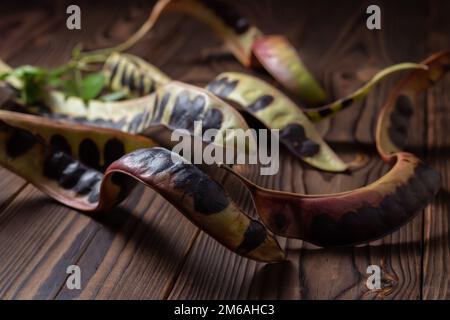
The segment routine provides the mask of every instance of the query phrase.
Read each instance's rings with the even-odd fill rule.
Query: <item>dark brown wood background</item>
[[[155,299],[244,299],[248,298],[265,299],[450,299],[449,246],[449,167],[450,80],[449,76],[423,96],[422,108],[414,120],[410,148],[438,168],[444,179],[444,186],[432,205],[405,227],[381,240],[357,248],[322,249],[300,241],[280,239],[288,254],[288,262],[274,265],[266,265],[245,259],[225,249],[194,226],[151,189],[138,188],[121,206],[99,221],[56,203],[22,179],[0,168],[0,299],[40,299],[116,299],[120,298]],[[339,97],[355,89],[382,67],[400,61],[419,61],[432,52],[450,47],[450,1],[307,1],[286,1],[255,0],[251,1],[234,1],[236,6],[266,33],[284,34],[295,44],[303,58],[333,97]],[[80,3],[82,14],[82,31],[66,30],[66,4],[60,1],[34,2],[2,1],[0,7],[0,58],[15,66],[25,64],[56,66],[67,59],[73,46],[81,41],[89,48],[107,47],[126,39],[146,18],[152,5],[151,1],[116,1]],[[363,102],[320,124],[320,130],[333,147],[348,161],[362,151],[371,157],[367,165],[351,174],[330,174],[311,169],[283,151],[280,174],[273,177],[252,176],[258,183],[272,188],[311,193],[323,193],[353,189],[374,180],[387,170],[373,148],[375,116],[397,77],[390,77]],[[131,51],[154,63],[173,78],[203,86],[218,73],[231,70],[245,71],[232,56],[214,53],[221,42],[210,31],[198,22],[177,14],[168,14],[160,21],[155,30]],[[371,293],[365,285],[367,277],[366,269],[372,263],[383,267],[383,290]],[[366,7],[374,2],[382,8],[382,31],[370,31],[365,27]],[[78,264],[82,271],[82,290],[68,290],[65,285],[67,265]],[[251,204],[245,192],[235,191],[244,208],[251,210]]]

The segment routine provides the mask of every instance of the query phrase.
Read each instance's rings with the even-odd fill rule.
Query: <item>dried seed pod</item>
[[[170,78],[157,68],[138,57],[130,54],[113,53],[108,58],[105,63],[103,68],[106,80],[110,89],[113,91],[118,91],[125,90],[128,97],[137,97],[147,95],[154,92],[159,87],[171,81]]]
[[[264,124],[268,128],[280,130],[280,141],[295,155],[314,167],[324,170],[338,172],[347,170],[347,166],[333,151],[324,141],[313,125],[298,107],[286,96],[272,86],[254,77],[240,73],[228,72],[221,74],[214,80],[208,84],[207,89],[216,95],[222,98],[233,102],[245,111],[250,113]]]
[[[432,201],[441,184],[439,174],[433,169],[412,154],[400,151],[400,142],[404,141],[404,136],[399,139],[395,138],[395,134],[405,134],[405,120],[412,115],[414,96],[441,78],[445,71],[450,70],[450,52],[444,52],[433,56],[422,63],[429,68],[425,70],[417,70],[402,81],[392,92],[382,110],[377,126],[377,147],[384,160],[393,164],[392,170],[378,180],[364,187],[350,191],[325,195],[304,195],[261,188],[229,168],[224,167],[243,181],[250,191],[258,212],[266,226],[277,235],[301,239],[322,246],[352,245],[377,239],[396,230],[407,222]]]
[[[29,115],[0,111],[0,164],[24,178],[57,200],[73,208],[89,212],[107,212],[124,199],[138,182],[150,187],[160,194],[196,225],[229,249],[249,258],[266,262],[273,262],[283,260],[284,254],[273,235],[259,222],[252,219],[240,210],[229,197],[221,186],[196,167],[189,163],[180,156],[163,148],[147,148],[134,150],[124,155],[122,154],[136,148],[152,146],[153,142],[149,139],[113,130],[77,125],[62,125],[52,121]],[[105,166],[108,156],[113,161],[106,169],[104,175],[101,170],[92,167],[92,153],[87,160],[83,152],[75,154],[70,150],[82,149],[87,140],[92,150],[103,151]],[[120,152],[115,151],[120,143]]]
[[[450,50],[433,55],[422,63],[428,67],[428,70],[418,70],[414,72],[397,85],[391,92],[385,105],[381,111],[377,124],[376,131],[376,142],[378,151],[384,159],[389,159],[391,155],[404,148],[407,142],[409,124],[409,120],[413,115],[417,99],[417,93],[426,89],[440,79],[445,73],[450,71]]]
[[[292,92],[308,102],[317,104],[326,101],[326,95],[324,91],[316,81],[301,60],[295,49],[284,36],[266,36],[257,28],[251,25],[247,19],[243,17],[231,6],[224,1],[196,0],[160,0],[155,6],[149,19],[148,29],[154,24],[162,13],[167,10],[179,11],[190,15],[210,26],[223,40],[228,48],[243,65],[248,67],[253,66],[258,67],[262,65],[275,79]]]
[[[219,75],[207,85],[207,89],[216,95],[228,101],[233,102],[262,122],[268,128],[280,130],[280,141],[294,154],[312,166],[323,170],[335,172],[345,171],[347,166],[324,141],[313,125],[305,115],[314,120],[318,120],[335,113],[349,106],[354,102],[360,100],[369,92],[371,88],[385,77],[396,72],[408,69],[424,68],[421,64],[403,63],[388,67],[375,75],[366,85],[344,98],[318,109],[308,109],[303,112],[292,100],[274,87],[255,77],[241,73],[233,72],[226,72]]]
[[[218,131],[213,142],[216,146],[234,148],[237,152],[246,154],[251,150],[250,146],[255,143],[255,137],[251,136],[244,144],[235,144],[237,129],[247,130],[249,128],[244,118],[232,107],[206,90],[201,88],[179,82],[173,81],[159,87],[154,93],[139,98],[129,99],[122,101],[107,101],[91,100],[87,103],[78,97],[67,97],[61,92],[53,90],[48,92],[39,108],[30,107],[29,110],[54,119],[73,122],[81,124],[110,128],[134,134],[141,134],[145,135],[152,132],[151,128],[157,126],[163,126],[171,130],[184,129],[188,131],[194,136],[198,137],[206,143],[212,142],[202,135],[207,129],[217,129]],[[194,121],[201,121],[201,127],[194,127]],[[153,81],[150,76],[148,81]]]

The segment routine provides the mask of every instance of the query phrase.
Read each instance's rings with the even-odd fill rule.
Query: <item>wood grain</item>
[[[139,187],[122,205],[100,219],[94,219],[58,204],[10,172],[0,170],[0,299],[42,298],[46,299],[282,299],[449,299],[449,206],[448,127],[450,102],[448,78],[423,97],[412,125],[414,129],[408,147],[437,167],[443,176],[444,188],[433,205],[406,226],[379,241],[355,248],[324,249],[296,240],[279,239],[287,253],[288,261],[275,265],[256,263],[230,252],[194,226],[161,197],[151,190]],[[304,60],[330,93],[330,99],[342,96],[357,88],[379,69],[392,63],[403,61],[419,61],[432,51],[450,47],[450,24],[444,15],[450,8],[447,1],[380,1],[383,19],[382,30],[370,31],[365,26],[365,9],[370,2],[353,0],[337,4],[324,0],[287,2],[283,5],[271,0],[232,3],[266,33],[284,33],[299,50]],[[10,3],[3,5],[0,14],[0,57],[13,65],[28,64],[55,66],[64,62],[75,44],[81,42],[88,48],[108,47],[123,40],[145,20],[152,5],[149,1],[91,3],[82,1],[82,31],[70,31],[65,28],[65,2],[54,2],[22,8]],[[282,150],[280,172],[274,176],[260,176],[256,168],[241,168],[246,175],[259,184],[271,188],[302,193],[328,193],[353,189],[378,179],[388,168],[379,158],[374,147],[374,128],[377,114],[398,75],[385,81],[364,101],[339,114],[336,118],[319,123],[319,130],[345,160],[350,161],[362,151],[369,158],[363,167],[348,174],[332,174],[320,172],[305,165]],[[202,86],[221,71],[246,71],[232,56],[216,53],[220,40],[198,22],[178,14],[166,14],[150,35],[130,51],[154,63],[173,78]],[[233,177],[215,171],[214,176],[223,183],[243,209],[256,214],[244,187]],[[367,278],[366,267],[373,263],[383,268],[383,290],[370,293],[365,284]],[[65,286],[67,265],[78,264],[82,271],[82,290],[70,290]]]

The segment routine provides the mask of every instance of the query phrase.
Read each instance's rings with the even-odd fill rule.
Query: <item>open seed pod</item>
[[[196,225],[212,237],[231,250],[249,258],[266,262],[272,262],[284,259],[284,254],[273,235],[259,222],[252,219],[239,209],[226,193],[222,186],[177,154],[158,147],[150,139],[114,130],[74,124],[63,124],[39,117],[0,110],[0,164],[19,175],[58,201],[70,207],[90,213],[105,214],[124,199],[138,182],[150,187],[160,194]]]

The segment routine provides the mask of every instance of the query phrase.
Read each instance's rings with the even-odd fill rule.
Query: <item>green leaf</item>
[[[102,90],[105,84],[105,78],[103,74],[104,73],[93,73],[95,74],[90,74],[83,78],[81,83],[80,92],[80,97],[84,100],[86,101],[91,100],[97,97]]]

